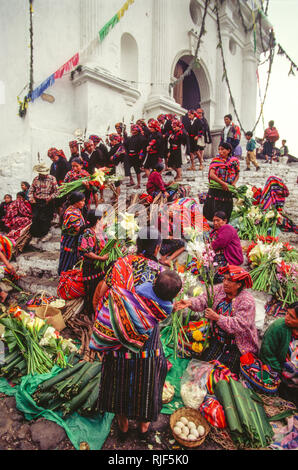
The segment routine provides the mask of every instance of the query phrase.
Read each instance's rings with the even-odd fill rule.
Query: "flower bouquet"
[[[15,361],[9,365],[9,369],[22,365],[26,374],[40,374],[49,372],[55,364],[65,368],[67,364],[66,356],[72,352],[77,351],[71,340],[65,340],[51,327],[43,320],[39,318],[32,313],[28,313],[16,306],[3,314],[0,318],[0,323],[5,327],[4,340],[8,346],[9,354],[16,354]],[[8,373],[7,367],[5,368],[1,372]]]
[[[63,197],[74,191],[84,192],[86,189],[86,185],[95,190],[103,189],[107,183],[119,180],[119,178],[113,175],[113,176],[109,175],[111,169],[104,167],[95,171],[93,175],[87,176],[71,182],[66,183],[62,183],[58,190],[58,198]]]
[[[106,262],[98,261],[95,263],[96,267],[101,267],[103,270],[105,266],[123,256],[128,252],[130,247],[135,245],[138,231],[139,231],[139,227],[135,219],[135,215],[126,212],[120,214],[114,225],[110,225],[105,228],[105,232],[109,240],[105,245],[98,256],[104,256],[105,254],[109,254],[109,258]]]

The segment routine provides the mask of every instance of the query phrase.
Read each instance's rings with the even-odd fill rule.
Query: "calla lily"
[[[276,214],[275,213],[273,210],[268,211],[265,215],[265,219],[267,220],[275,217]]]
[[[135,220],[134,214],[129,213],[125,212],[122,216],[122,220],[120,224],[122,228],[126,230],[128,238],[132,239],[132,240],[136,238],[136,234],[139,230],[139,227]]]

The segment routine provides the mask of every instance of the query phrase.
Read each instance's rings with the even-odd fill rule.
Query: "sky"
[[[298,158],[298,73],[288,76],[290,68],[290,63],[285,56],[277,55],[278,46],[276,52],[273,64],[270,82],[264,109],[264,117],[265,127],[268,127],[268,121],[273,119],[281,137],[276,146],[281,147],[281,139],[286,139],[291,154]],[[276,42],[280,44],[294,63],[298,66],[298,26],[297,22],[298,14],[298,0],[269,0],[268,17],[274,28]],[[267,77],[268,63],[259,68],[262,97],[263,96]],[[261,119],[255,133],[260,138],[263,134],[263,124]],[[257,116],[260,111],[260,102],[258,98],[257,107]]]

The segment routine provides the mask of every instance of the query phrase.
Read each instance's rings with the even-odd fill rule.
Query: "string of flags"
[[[78,52],[72,57],[55,72],[48,77],[37,87],[25,96],[24,101],[20,100],[19,95],[17,98],[20,106],[19,110],[19,114],[22,118],[26,114],[26,110],[29,102],[33,102],[45,92],[45,90],[53,85],[57,79],[62,78],[65,73],[69,72],[79,64],[80,57],[80,53]],[[107,36],[111,28],[113,28],[120,20],[124,15],[127,10],[128,10],[129,6],[133,4],[135,0],[127,0],[117,13],[103,26],[99,32],[99,37],[100,43]]]

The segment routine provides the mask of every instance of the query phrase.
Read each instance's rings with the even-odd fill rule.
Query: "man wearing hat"
[[[39,237],[37,238],[45,237],[49,231],[54,212],[54,200],[58,194],[58,185],[55,177],[50,174],[50,169],[44,164],[38,164],[33,167],[33,170],[39,174],[34,179],[30,187],[28,197],[32,207],[33,218],[32,219],[32,224],[30,230],[32,237]]]

